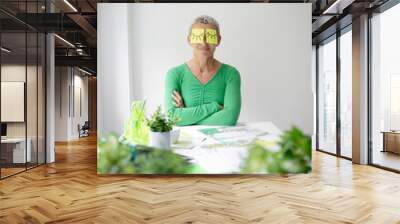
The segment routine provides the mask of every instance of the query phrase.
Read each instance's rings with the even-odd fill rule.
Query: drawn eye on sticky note
[[[218,44],[218,40],[217,33],[216,29],[206,29],[206,42],[210,44],[214,44],[216,45]]]
[[[204,29],[192,29],[192,31],[190,37],[190,43],[196,44],[197,43],[203,43],[204,41],[204,31],[205,33]]]

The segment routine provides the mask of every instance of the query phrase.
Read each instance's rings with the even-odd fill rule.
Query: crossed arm
[[[240,82],[240,74],[235,70],[228,78],[225,90],[224,103],[223,108],[216,102],[212,102],[192,107],[179,107],[175,105],[176,98],[180,96],[181,89],[178,75],[170,71],[167,75],[166,79],[165,96],[165,103],[168,114],[171,118],[178,118],[179,120],[177,124],[181,126],[198,124],[207,125],[236,125],[240,112],[241,103]],[[174,95],[174,91],[178,91],[178,95]]]

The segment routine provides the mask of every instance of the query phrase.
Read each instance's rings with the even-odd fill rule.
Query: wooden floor
[[[21,172],[26,170],[24,166],[24,168],[3,168],[5,167],[1,168],[1,177],[5,177]]]
[[[294,175],[287,177],[262,175],[220,176],[194,176],[190,177],[168,176],[97,176],[96,171],[96,139],[92,137],[67,144],[57,144],[56,153],[56,163],[40,167],[0,181],[0,223],[174,223],[300,223],[400,223],[400,175],[368,166],[352,165],[350,161],[345,160],[321,153],[313,152],[313,173],[305,175]]]
[[[388,167],[396,170],[400,170],[400,154],[396,154],[391,152],[382,152],[378,150],[375,150],[373,156],[373,163],[379,165],[386,167]]]

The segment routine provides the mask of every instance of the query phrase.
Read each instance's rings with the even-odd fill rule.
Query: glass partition
[[[395,170],[400,171],[400,65],[399,61],[400,43],[400,33],[397,31],[400,23],[400,3],[384,12],[373,16],[371,20],[372,50],[371,97],[371,119],[372,123],[371,128],[372,145],[371,160],[372,164]]]
[[[37,79],[38,81],[38,47],[37,49],[38,41],[38,36],[36,32],[28,32],[27,35],[27,79],[26,83],[27,87],[26,110],[27,116],[27,150],[32,152],[30,153],[31,159],[27,164],[28,168],[33,167],[37,165],[38,153],[37,154],[38,144],[37,138],[38,126],[38,113],[37,115],[38,104],[37,100],[38,96]]]
[[[46,155],[45,146],[46,148],[45,141],[45,116],[46,106],[45,102],[46,96],[45,97],[46,92],[45,90],[46,86],[45,81],[46,81],[45,74],[46,56],[45,47],[46,43],[45,34],[41,33],[38,33],[38,63],[37,67],[38,71],[37,78],[37,95],[38,93],[37,100],[38,103],[37,108],[37,127],[38,131],[37,136],[37,151],[38,155],[37,157],[37,161],[39,165],[45,163]]]
[[[340,123],[341,121],[340,128],[340,151],[341,155],[348,158],[352,158],[352,38],[351,25],[340,37]]]
[[[324,43],[320,44],[318,48],[318,121],[318,149],[327,152],[336,154],[336,84],[336,37],[334,36]]]
[[[26,162],[31,162],[31,152],[28,147],[27,151],[26,130],[26,112],[25,108],[26,98],[26,79],[27,69],[26,62],[27,58],[26,45],[26,32],[4,33],[1,34],[1,88],[1,104],[0,108],[1,114],[1,126],[2,132],[0,148],[1,152],[1,172],[2,178],[26,170]]]
[[[0,100],[1,141],[0,148],[0,177],[1,179],[37,166],[37,165],[45,163],[45,69],[45,62],[46,58],[45,45],[46,43],[45,34],[26,24],[13,18],[11,14],[6,14],[0,11],[0,45],[1,49],[0,66],[0,82],[1,80],[0,91],[1,95]],[[43,13],[44,1],[19,1],[17,5],[17,13]],[[13,2],[1,2],[0,6],[15,8],[15,1]]]

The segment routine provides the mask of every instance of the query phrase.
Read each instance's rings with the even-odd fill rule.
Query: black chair
[[[85,121],[85,122],[81,127],[78,123],[78,126],[79,138],[83,137],[87,137],[89,134],[90,124],[89,126],[89,121]]]

